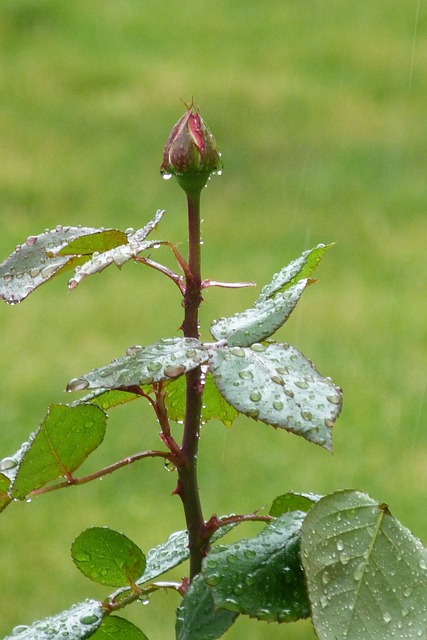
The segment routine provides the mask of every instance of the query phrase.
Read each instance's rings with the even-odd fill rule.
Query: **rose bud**
[[[160,170],[165,179],[172,175],[176,176],[180,185],[187,193],[201,190],[205,186],[210,174],[221,171],[222,165],[220,155],[214,137],[198,111],[191,105],[186,112],[174,126],[171,131],[164,150],[163,159]]]

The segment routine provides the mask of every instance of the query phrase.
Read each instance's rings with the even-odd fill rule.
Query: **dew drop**
[[[259,402],[261,398],[261,393],[257,391],[255,391],[250,394],[250,400],[254,402]]]
[[[337,405],[341,404],[340,403],[340,399],[339,396],[335,396],[329,395],[328,397],[327,395],[327,400],[331,403]]]
[[[89,383],[86,379],[82,378],[73,378],[68,384],[66,390],[67,392],[80,391],[81,391],[88,388],[89,387]]]
[[[281,411],[284,407],[284,406],[283,402],[279,400],[275,400],[273,403],[273,408],[278,411]]]
[[[330,575],[328,571],[324,571],[322,575],[322,582],[325,586],[326,585],[330,582]]]
[[[311,421],[313,416],[312,417],[312,413],[306,410],[302,410],[301,413],[301,415],[304,420]]]
[[[0,471],[6,471],[16,467],[18,463],[18,462],[15,458],[11,457],[4,457],[0,462]]]
[[[7,282],[8,282],[12,281],[13,277],[14,277],[12,273],[7,273],[3,275],[3,279]]]
[[[339,555],[339,559],[342,565],[347,565],[351,558],[350,557],[347,553],[343,551]]]
[[[304,380],[298,380],[294,382],[295,386],[296,386],[301,389],[307,389],[309,388],[309,384]]]
[[[239,371],[239,377],[244,380],[250,380],[254,378],[253,373],[249,370],[243,370]]]
[[[239,347],[233,347],[229,350],[231,354],[239,357],[243,357],[245,356],[245,352],[243,348]]]
[[[259,410],[255,409],[250,409],[247,413],[248,416],[252,418],[257,418],[259,415]]]
[[[35,244],[37,240],[37,236],[29,236],[26,241],[26,245],[30,247],[34,245]]]
[[[336,547],[338,551],[342,551],[344,548],[344,544],[342,540],[338,540],[336,544]]]
[[[151,362],[151,361],[147,363],[147,369],[152,372],[154,372],[158,371],[162,368],[162,364],[159,362]]]
[[[257,352],[263,352],[265,351],[267,347],[264,345],[260,343],[255,343],[250,346],[251,350]]]
[[[139,352],[143,347],[139,345],[135,345],[130,347],[126,350],[126,355],[130,356],[135,354]]]
[[[284,384],[283,378],[282,377],[273,375],[272,377],[271,375],[271,381],[275,383],[283,386]]]
[[[383,615],[383,619],[386,624],[390,623],[390,622],[392,618],[391,614],[389,612],[385,612]]]
[[[80,623],[84,625],[90,625],[95,624],[98,620],[98,616],[94,615],[90,615],[82,616],[80,619]]]
[[[164,368],[164,375],[170,378],[178,377],[178,376],[182,375],[185,371],[185,366],[183,365],[169,365]]]

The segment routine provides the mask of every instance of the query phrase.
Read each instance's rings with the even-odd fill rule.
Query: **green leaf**
[[[30,236],[22,245],[18,245],[15,250],[0,266],[0,297],[10,304],[15,304],[21,302],[35,289],[55,276],[84,262],[81,258],[74,256],[65,256],[56,254],[62,247],[78,237],[94,233],[97,229],[90,228],[66,227],[59,226],[54,230],[45,232],[37,236]]]
[[[273,298],[269,298],[249,309],[228,318],[223,318],[212,323],[210,330],[213,337],[217,340],[226,339],[228,346],[249,346],[254,343],[262,341],[274,334],[287,320],[309,282],[308,278],[304,279],[285,291],[277,293]]]
[[[334,245],[331,243],[326,245],[320,244],[316,247],[303,253],[300,257],[281,269],[281,271],[274,275],[270,283],[264,286],[255,304],[261,304],[279,292],[282,292],[296,284],[299,280],[307,278],[310,276],[318,265],[324,252]]]
[[[93,600],[84,600],[86,601],[74,605],[69,609],[51,617],[36,622],[30,626],[22,625],[16,627],[10,635],[6,636],[3,640],[16,640],[17,636],[21,640],[65,640],[83,640],[93,635],[101,624],[104,613],[101,602]]]
[[[78,378],[73,379],[67,386],[67,391],[74,391],[88,389],[115,389],[134,386],[147,385],[164,380],[168,380],[177,377],[198,366],[207,360],[208,356],[207,351],[197,339],[176,337],[163,339],[147,347],[131,347],[128,351],[128,355],[114,360],[108,365],[94,370]]]
[[[286,321],[295,307],[307,285],[313,281],[308,279],[320,260],[322,255],[331,245],[319,245],[318,247],[306,252],[299,258],[275,274],[271,282],[263,288],[254,306],[229,318],[223,318],[212,323],[210,331],[215,340],[227,340],[228,347],[237,346],[245,347],[257,342],[261,342],[275,333]]]
[[[278,517],[288,512],[295,511],[299,511],[308,512],[314,503],[318,501],[321,496],[310,494],[289,492],[275,498],[270,509],[269,514],[274,517]]]
[[[275,427],[283,428],[327,449],[332,449],[331,429],[341,410],[341,390],[335,386],[330,378],[323,378],[310,361],[296,349],[287,344],[272,344],[268,346],[256,343],[249,348],[237,347],[211,349],[209,361],[214,381],[221,393],[236,410],[252,418],[260,420]]]
[[[101,625],[92,637],[93,640],[147,640],[147,636],[137,627],[127,620],[117,616],[106,616]]]
[[[143,251],[159,245],[159,241],[145,241],[146,236],[153,230],[165,212],[159,209],[152,220],[141,229],[124,234],[121,236],[124,242],[118,245],[115,243],[118,238],[112,238],[112,246],[106,250],[98,249],[92,254],[92,258],[84,263],[75,273],[68,283],[69,290],[76,288],[81,281],[88,276],[100,272],[113,263],[120,268],[128,261],[135,258]],[[99,246],[101,247],[102,239],[100,237]],[[96,243],[96,237],[91,244]],[[77,243],[78,249],[81,243]]]
[[[139,393],[136,393],[119,389],[105,390],[96,390],[73,402],[71,406],[79,404],[89,403],[99,407],[105,411],[118,406],[129,403],[142,397]],[[147,385],[146,389],[147,393],[151,390]],[[143,385],[141,387],[141,391],[145,390]]]
[[[101,443],[105,434],[107,417],[104,412],[97,407],[88,404],[71,407],[64,405],[51,405],[43,421],[36,432],[32,436],[22,456],[12,488],[11,494],[13,498],[24,499],[29,492],[61,477],[66,477],[72,474],[82,463]]]
[[[2,473],[0,473],[0,513],[11,503],[12,499],[9,493],[10,479]]]
[[[200,574],[193,581],[177,610],[176,633],[176,640],[214,640],[222,636],[225,632],[234,622],[238,615],[235,611],[216,610],[213,597],[210,589],[203,580]]]
[[[90,233],[76,238],[63,247],[56,255],[91,255],[96,252],[101,253],[115,248],[127,242],[128,238],[125,233],[117,229],[101,229],[94,230]]]
[[[344,638],[351,640],[403,638],[410,639],[426,638],[427,622],[427,551],[417,539],[390,514],[386,505],[380,505],[365,494],[355,491],[345,490],[324,497],[312,507],[305,520],[302,530],[301,552],[311,604],[313,623],[319,639]]]
[[[144,555],[137,545],[123,534],[105,527],[92,527],[81,533],[74,541],[71,548],[71,552],[74,563],[85,576],[98,583],[113,586],[122,586],[126,584],[133,585],[139,576],[143,573],[146,564]]]
[[[218,390],[212,378],[211,374],[207,374],[204,385],[201,421],[203,425],[210,420],[215,419],[219,420],[227,427],[231,427],[238,413],[225,399]],[[181,422],[185,419],[186,396],[186,386],[184,376],[170,382],[167,387],[166,404],[168,411],[169,418],[177,422]]]
[[[267,621],[288,622],[309,616],[309,606],[305,589],[304,577],[300,564],[299,552],[300,542],[300,531],[305,515],[299,512],[292,512],[284,515],[267,526],[253,539],[243,539],[231,545],[220,545],[213,548],[203,562],[202,577],[211,588],[216,607],[225,609]]]

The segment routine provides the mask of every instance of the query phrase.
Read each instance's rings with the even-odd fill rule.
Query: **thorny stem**
[[[190,561],[190,581],[200,572],[202,560],[207,551],[208,545],[204,535],[204,523],[197,478],[197,459],[199,442],[203,389],[201,368],[200,366],[186,373],[186,411],[180,461],[178,468],[179,477],[176,492],[180,497],[183,504],[189,539]],[[186,285],[183,304],[185,311],[182,327],[185,337],[199,338],[199,307],[202,301],[201,290],[200,207],[200,190],[193,192],[187,192],[189,245],[188,273],[186,275]]]

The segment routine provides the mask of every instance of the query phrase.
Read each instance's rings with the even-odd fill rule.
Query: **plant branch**
[[[59,489],[87,483],[93,480],[101,478],[123,467],[145,458],[161,457],[167,460],[174,462],[174,458],[172,454],[166,451],[152,450],[147,450],[127,457],[111,465],[86,476],[78,478],[70,476],[66,481],[51,485],[35,489],[28,494],[29,497],[33,497],[45,493]]]

